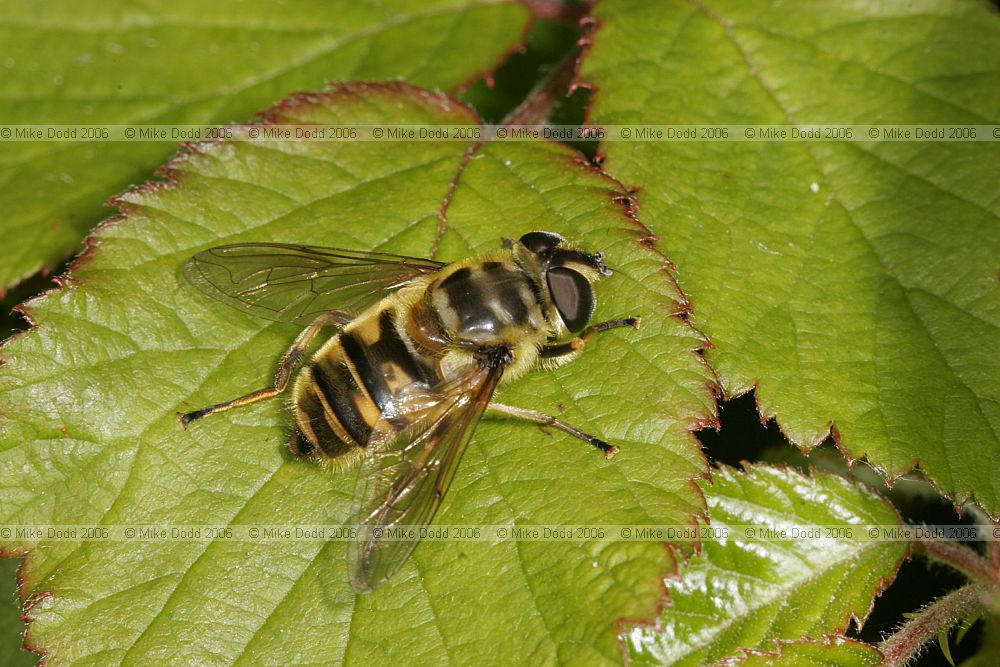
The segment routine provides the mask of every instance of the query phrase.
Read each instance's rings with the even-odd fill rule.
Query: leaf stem
[[[917,540],[915,546],[931,559],[947,565],[961,572],[971,579],[989,584],[995,584],[1000,583],[1000,570],[995,565],[964,545],[954,542],[938,540]]]
[[[580,48],[574,48],[535,86],[518,107],[511,111],[502,121],[502,125],[536,125],[546,121],[553,110],[558,106],[569,91],[575,77],[580,53]]]
[[[982,600],[987,587],[981,584],[968,584],[939,598],[923,608],[912,618],[903,624],[895,633],[884,640],[879,647],[885,657],[880,667],[902,667],[916,657],[924,645],[975,611],[983,606]]]

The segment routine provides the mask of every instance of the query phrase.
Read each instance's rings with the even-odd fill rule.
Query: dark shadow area
[[[16,579],[18,570],[22,562],[22,558],[0,557],[0,636],[4,637],[6,641],[0,642],[0,666],[7,667],[27,667],[38,664],[39,656],[21,648],[20,642],[13,639],[22,639],[26,624],[21,620],[21,611],[17,600]]]
[[[705,429],[695,433],[711,463],[741,467],[742,462],[786,464],[808,473],[810,466],[822,471],[857,479],[888,498],[907,523],[935,525],[974,524],[973,517],[967,513],[959,517],[952,503],[937,492],[918,472],[899,478],[890,489],[880,474],[861,460],[851,467],[830,437],[806,456],[786,439],[773,418],[762,423],[757,409],[755,391],[719,402],[719,429]],[[948,567],[929,563],[925,558],[917,557],[903,563],[896,579],[876,601],[871,614],[860,632],[852,627],[846,634],[876,644],[904,620],[904,613],[913,612],[966,582],[964,577]],[[951,653],[957,664],[975,653],[981,641],[982,623],[977,623],[958,646],[951,642]],[[939,648],[933,644],[912,664],[916,667],[951,667]],[[982,552],[983,543],[965,543]]]
[[[57,287],[53,279],[53,275],[59,275],[66,270],[66,265],[60,267],[51,275],[36,274],[13,288],[0,300],[0,341],[5,340],[14,334],[29,328],[29,324],[26,318],[19,313],[12,311],[14,307],[43,292]]]
[[[582,34],[578,26],[562,22],[542,19],[535,21],[528,35],[524,50],[514,54],[489,77],[477,80],[465,91],[458,95],[459,99],[473,106],[485,123],[497,124],[525,99],[536,84],[568,54],[572,52]]]
[[[757,411],[755,392],[751,391],[728,400],[718,400],[720,429],[704,429],[695,433],[711,463],[738,466],[744,461],[761,461],[764,451],[777,447],[792,448],[773,419],[763,423]]]
[[[876,601],[872,612],[861,631],[853,627],[845,634],[876,645],[903,620],[902,614],[917,611],[923,606],[966,583],[963,576],[948,567],[931,563],[920,557],[904,562],[894,582]],[[954,630],[949,643],[951,653],[956,665],[975,654],[981,642],[983,624],[979,622],[972,627],[959,644],[954,643]],[[914,663],[914,667],[952,667],[935,641]]]
[[[550,121],[554,125],[560,125],[571,126],[575,128],[582,128],[586,118],[586,111],[593,92],[585,88],[578,88],[572,94],[568,96],[552,115]],[[579,151],[592,163],[596,164],[595,159],[599,142],[596,137],[591,140],[572,140],[563,142]]]
[[[584,35],[579,26],[559,21],[539,19],[532,26],[523,52],[515,53],[488,78],[479,79],[457,97],[475,108],[485,123],[498,124],[527,97],[536,84],[578,48],[578,40]],[[548,124],[578,127],[583,125],[591,94],[589,90],[580,88],[564,99],[553,111]],[[591,141],[562,141],[583,153],[590,162],[594,160],[598,144],[597,138]]]

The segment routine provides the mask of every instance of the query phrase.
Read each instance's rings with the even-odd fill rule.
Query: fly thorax
[[[494,342],[533,334],[545,328],[546,323],[537,295],[537,291],[528,275],[512,262],[486,261],[458,268],[431,287],[430,302],[443,326],[454,338],[472,343],[488,345]]]

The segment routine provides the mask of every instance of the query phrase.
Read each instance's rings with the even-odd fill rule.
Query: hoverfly
[[[409,557],[419,540],[381,540],[382,528],[426,526],[431,522],[452,480],[462,454],[486,409],[564,430],[612,457],[619,449],[556,418],[534,410],[491,402],[496,387],[537,366],[552,367],[571,360],[602,331],[617,327],[640,325],[637,316],[587,326],[596,304],[592,283],[611,273],[601,253],[591,254],[570,245],[558,234],[535,231],[505,242],[501,249],[451,264],[392,254],[290,244],[248,243],[219,246],[196,254],[185,266],[186,277],[202,291],[245,312],[306,327],[281,359],[273,384],[236,399],[180,415],[183,426],[199,418],[282,394],[311,343],[326,325],[340,328],[313,355],[295,378],[292,395],[296,429],[288,445],[293,455],[340,467],[361,462],[353,509],[353,523],[364,529],[348,553],[352,587],[370,592],[387,581]]]

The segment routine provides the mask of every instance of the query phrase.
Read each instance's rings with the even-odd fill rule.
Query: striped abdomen
[[[296,384],[295,400],[297,421],[301,434],[308,443],[293,444],[293,451],[301,455],[317,453],[327,457],[337,457],[364,447],[372,430],[382,411],[402,388],[415,384],[428,387],[438,384],[432,358],[412,353],[401,337],[396,325],[396,308],[389,302],[381,310],[353,322],[321,348],[302,372]]]

